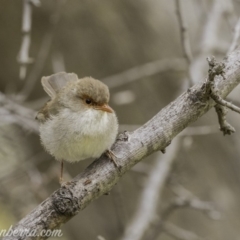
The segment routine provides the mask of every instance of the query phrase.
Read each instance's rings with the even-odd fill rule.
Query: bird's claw
[[[64,181],[64,179],[60,177],[59,179],[59,183],[61,187],[68,187],[66,186],[72,184],[68,181]]]

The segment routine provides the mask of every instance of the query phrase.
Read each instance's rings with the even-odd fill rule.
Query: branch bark
[[[18,240],[29,239],[46,239],[47,237],[41,236],[37,236],[43,230],[58,228],[62,224],[68,221],[93,201],[105,193],[109,192],[113,187],[128,170],[145,157],[156,151],[166,148],[173,138],[191,123],[195,121],[209,110],[215,103],[204,91],[205,87],[203,83],[198,83],[180,96],[164,108],[148,122],[133,132],[127,132],[120,134],[116,142],[112,148],[113,153],[117,156],[118,165],[121,165],[121,171],[104,155],[93,163],[66,185],[57,190],[17,224],[13,229],[16,232],[24,229],[35,232],[36,236],[6,236],[4,240],[20,239]],[[219,96],[225,98],[240,82],[240,50],[233,51],[224,62],[225,66],[225,77],[219,76],[215,77],[216,86]]]

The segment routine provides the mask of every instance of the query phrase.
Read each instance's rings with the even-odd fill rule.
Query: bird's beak
[[[101,106],[96,106],[95,109],[100,110],[111,113],[115,112],[114,111],[108,104],[105,104]]]

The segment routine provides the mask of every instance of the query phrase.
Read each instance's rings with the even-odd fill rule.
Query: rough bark
[[[18,223],[14,228],[15,230],[26,229],[30,231],[34,230],[38,234],[41,230],[58,228],[62,224],[66,222],[93,201],[105,193],[109,192],[122,176],[128,170],[145,157],[156,151],[162,150],[168,146],[174,137],[190,124],[207,112],[210,108],[214,106],[214,102],[207,96],[204,83],[198,83],[180,96],[164,108],[148,122],[133,132],[127,132],[120,134],[116,142],[112,148],[113,153],[118,157],[117,162],[121,167],[120,171],[105,155],[95,161],[84,171],[77,176],[68,184],[58,189],[49,197]],[[220,76],[215,78],[216,88],[220,96],[224,98],[240,83],[240,50],[235,50],[228,58],[224,60],[225,68],[225,73],[224,78]],[[17,237],[9,236],[4,238],[5,240],[16,239],[46,239],[47,237],[36,236],[32,237],[20,236]]]

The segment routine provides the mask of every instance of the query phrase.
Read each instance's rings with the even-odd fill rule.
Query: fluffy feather
[[[40,135],[41,141],[46,150],[58,160],[64,160],[72,162],[79,161],[90,157],[97,158],[105,151],[111,147],[115,140],[118,130],[118,124],[116,115],[112,109],[108,106],[109,96],[109,91],[107,86],[98,80],[89,77],[78,79],[76,74],[59,73],[41,79],[45,90],[52,98],[39,112],[36,117],[40,124]]]
[[[102,153],[109,149],[114,142],[118,131],[118,125],[116,115],[109,113],[92,109],[83,112],[73,113],[70,109],[65,109],[56,116],[54,116],[43,124],[40,125],[40,134],[41,140],[47,151],[58,160],[64,159],[71,162],[79,161],[88,158],[96,158],[100,157]]]

